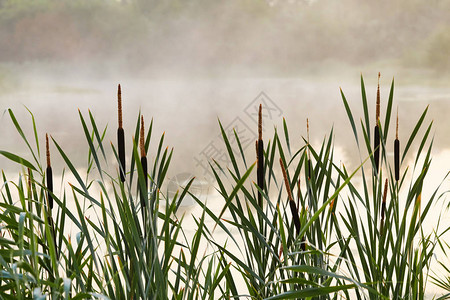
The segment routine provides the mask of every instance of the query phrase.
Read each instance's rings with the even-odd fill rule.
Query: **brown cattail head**
[[[48,134],[46,134],[46,155],[47,163],[47,167],[51,167],[50,155],[49,144]]]
[[[309,120],[307,117],[307,141],[309,145]]]
[[[289,202],[290,209],[292,214],[293,220],[296,230],[297,236],[300,232],[301,226],[298,211],[295,203],[293,199],[292,193],[287,176],[287,174],[282,160],[280,157],[280,163],[285,183],[287,192],[288,192]],[[303,236],[302,241],[305,240]]]
[[[121,86],[119,83],[118,88],[117,96],[118,98],[118,127],[121,128],[123,127],[122,116],[122,107],[121,90]]]
[[[310,147],[309,149],[310,144],[310,140],[309,127],[309,120],[307,117],[307,136],[308,150],[307,155],[308,153],[308,158],[310,158]]]
[[[289,200],[292,201],[293,201],[293,198],[289,183],[289,181],[287,177],[287,174],[282,160],[280,157],[280,163],[282,171],[285,184],[288,194]]]
[[[380,86],[379,82],[380,78],[380,71],[378,74],[378,82],[377,91],[376,108],[376,123],[378,124],[380,116]]]
[[[139,142],[140,147],[141,157],[146,157],[145,144],[145,137],[144,120],[143,115],[141,115],[141,119],[140,136],[140,144]]]
[[[383,199],[384,204],[386,202],[388,187],[388,180],[386,177],[385,184],[383,198]]]
[[[262,140],[262,105],[261,103],[259,107],[258,120],[258,139],[261,140]]]

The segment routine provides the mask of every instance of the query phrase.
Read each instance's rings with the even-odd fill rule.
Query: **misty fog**
[[[334,124],[338,146],[352,140],[348,133],[349,127],[339,94],[339,86],[347,93],[348,99],[358,107],[360,72],[365,76],[369,97],[375,98],[377,71],[382,73],[382,92],[386,101],[391,79],[395,77],[396,87],[395,100],[398,105],[402,125],[412,124],[427,105],[431,103],[430,114],[434,119],[439,137],[436,141],[438,147],[450,147],[445,117],[449,111],[450,23],[450,1],[379,1],[375,3],[347,0],[338,2],[326,0],[308,1],[258,1],[254,0],[218,2],[201,0],[191,1],[103,1],[1,0],[0,7],[0,103],[2,111],[10,107],[18,114],[25,117],[24,104],[33,112],[42,131],[48,131],[70,149],[77,148],[80,131],[77,108],[84,112],[90,109],[100,123],[114,128],[116,84],[122,83],[124,93],[124,111],[129,132],[133,130],[139,107],[147,119],[154,118],[157,136],[165,131],[168,145],[175,147],[175,164],[186,164],[181,169],[192,170],[192,159],[219,134],[217,117],[226,125],[242,114],[245,108],[263,92],[279,106],[291,129],[301,141],[307,117],[311,120],[311,137],[320,141]],[[14,148],[20,145],[7,116],[1,117],[2,133],[2,148]],[[268,128],[281,124],[281,116],[266,121]],[[75,150],[73,155],[82,155]]]
[[[283,116],[287,122],[293,148],[303,146],[306,135],[306,119],[309,118],[311,143],[316,146],[333,130],[336,148],[336,158],[352,169],[358,166],[360,159],[339,91],[341,87],[357,117],[362,116],[360,85],[360,75],[364,75],[372,122],[374,122],[377,75],[381,71],[381,103],[383,113],[388,98],[391,81],[395,79],[393,116],[398,111],[400,123],[400,139],[406,139],[425,108],[429,105],[428,122],[433,120],[434,160],[430,176],[434,188],[448,171],[450,155],[450,126],[447,119],[450,113],[450,0],[339,1],[325,0],[232,0],[228,1],[184,0],[93,0],[0,0],[0,149],[16,153],[30,159],[28,150],[11,122],[7,109],[13,110],[27,136],[32,137],[32,123],[27,108],[35,115],[42,150],[46,131],[52,136],[81,169],[86,166],[88,149],[78,115],[78,109],[87,117],[90,109],[100,129],[108,127],[105,145],[116,140],[117,114],[117,84],[121,83],[127,151],[131,148],[131,141],[140,109],[147,124],[153,119],[153,135],[148,156],[153,160],[159,137],[165,132],[165,145],[175,150],[168,175],[169,179],[183,174],[194,175],[202,182],[212,178],[202,167],[211,157],[218,158],[225,148],[220,138],[219,120],[227,130],[238,126],[248,142],[243,149],[249,157],[254,157],[254,144],[257,127],[253,114],[258,103],[267,104],[264,116],[264,139],[271,139],[276,128],[282,133]],[[0,170],[16,174],[17,166],[0,156]],[[53,146],[52,163],[57,177],[64,164]],[[109,165],[110,171],[117,172],[117,166]],[[212,144],[216,149],[220,152],[211,152]]]

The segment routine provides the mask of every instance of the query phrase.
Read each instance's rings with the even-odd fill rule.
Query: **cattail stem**
[[[118,128],[117,132],[118,146],[118,152],[120,164],[120,178],[122,182],[124,182],[126,178],[125,171],[125,142],[123,125],[122,118],[122,108],[121,91],[121,87],[119,83],[118,88]]]
[[[262,191],[264,188],[264,146],[262,138],[262,105],[260,105],[259,109],[258,130],[257,152],[257,182],[258,186],[261,190]],[[258,191],[258,204],[262,209],[263,205],[263,197],[262,193]]]
[[[397,114],[396,133],[396,138],[394,142],[394,157],[395,175],[395,180],[398,181],[399,181],[400,166],[400,159],[399,155],[400,149],[400,143],[398,137],[398,108],[397,110]]]
[[[384,192],[383,197],[381,211],[381,218],[380,231],[380,235],[383,235],[384,220],[385,216],[386,204],[386,200],[388,188],[388,179],[386,179],[385,182]]]

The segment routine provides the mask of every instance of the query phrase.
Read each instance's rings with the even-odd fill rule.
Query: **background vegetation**
[[[427,1],[415,0],[364,2],[348,0],[338,2],[329,0],[303,1],[252,0],[223,2],[196,0],[187,2],[178,0],[160,1],[130,0],[126,1],[46,0],[1,0],[0,5],[0,39],[5,42],[0,45],[0,62],[52,61],[120,65],[122,69],[138,74],[157,70],[161,72],[183,72],[220,73],[225,65],[249,72],[252,68],[257,74],[295,74],[306,68],[325,61],[353,65],[380,63],[398,64],[407,68],[423,68],[443,72],[449,65],[449,19],[446,12],[450,9],[450,0]]]

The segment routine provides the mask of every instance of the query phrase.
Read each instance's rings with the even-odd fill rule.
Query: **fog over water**
[[[434,156],[425,193],[430,193],[450,169],[450,55],[450,0],[427,1],[405,0],[371,2],[351,0],[281,1],[259,1],[253,0],[221,2],[198,0],[187,3],[183,1],[130,0],[126,1],[0,1],[0,149],[32,158],[5,110],[11,107],[28,137],[32,138],[32,126],[26,106],[35,116],[42,150],[44,146],[45,133],[49,133],[62,147],[78,168],[85,169],[88,148],[78,115],[78,108],[87,119],[89,109],[100,128],[108,127],[104,145],[116,141],[117,113],[117,84],[121,83],[127,151],[131,148],[131,140],[140,108],[147,125],[154,120],[149,157],[154,159],[158,139],[165,131],[165,145],[175,148],[167,182],[180,175],[192,174],[202,183],[212,178],[201,167],[208,157],[220,158],[221,153],[211,154],[211,145],[223,152],[225,148],[219,137],[219,118],[225,128],[240,127],[246,141],[244,149],[250,159],[254,156],[254,142],[257,129],[253,114],[258,103],[263,102],[272,110],[264,112],[264,139],[268,141],[273,135],[275,126],[281,132],[283,116],[287,122],[293,148],[304,146],[302,137],[306,137],[306,119],[309,118],[311,143],[318,146],[333,127],[337,159],[353,170],[358,166],[360,159],[339,91],[341,87],[354,112],[356,123],[363,117],[360,88],[360,75],[364,75],[371,119],[374,123],[377,74],[381,72],[382,119],[391,82],[395,78],[394,106],[390,134],[393,141],[397,106],[400,123],[399,134],[403,146],[424,109],[429,105],[426,124],[433,120]],[[64,166],[63,161],[52,146],[52,163],[57,177]],[[17,174],[18,167],[0,156],[0,168],[8,174]],[[107,169],[115,175],[117,166],[109,165]],[[442,190],[450,189],[450,183],[446,179]],[[107,146],[110,162],[113,154]],[[189,207],[193,213],[199,208]]]

